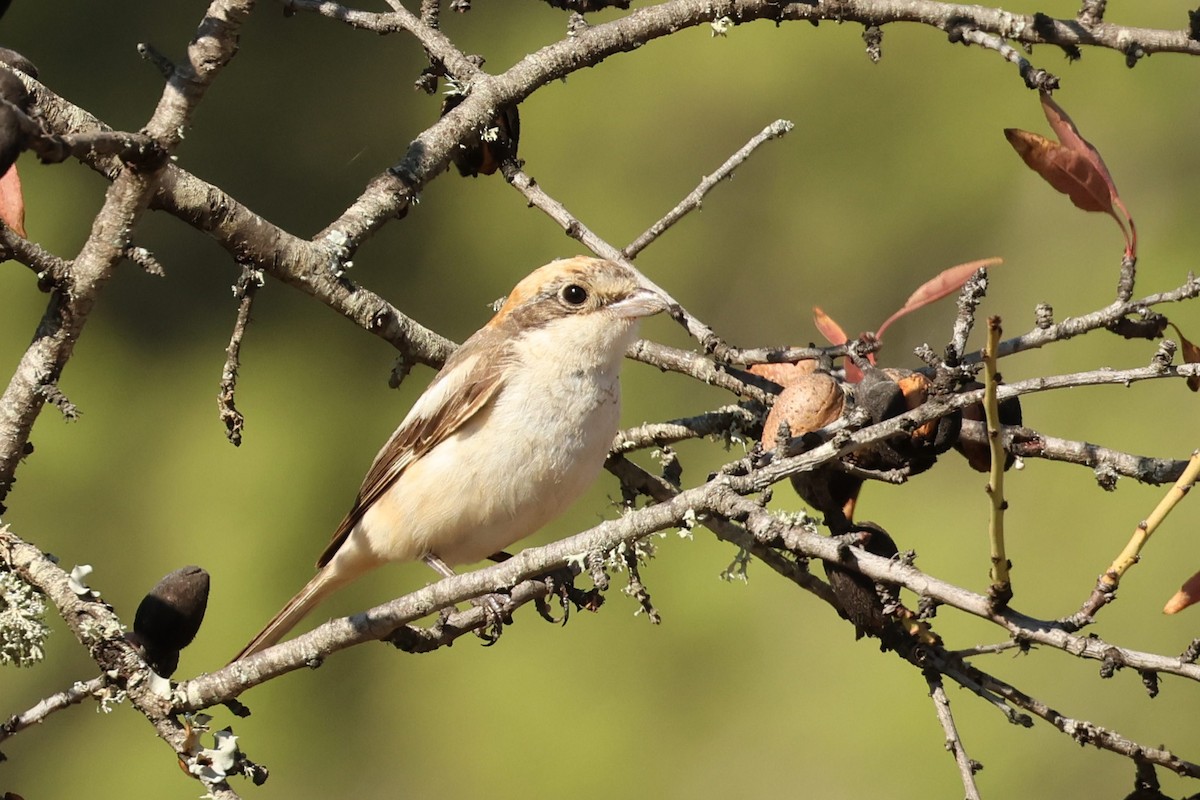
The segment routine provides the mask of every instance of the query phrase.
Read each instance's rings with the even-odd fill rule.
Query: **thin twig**
[[[927,669],[925,676],[930,689],[930,696],[933,702],[936,714],[945,734],[945,747],[953,756],[958,767],[965,794],[966,800],[980,800],[980,795],[973,775],[979,768],[979,763],[969,759],[956,726],[950,707],[950,702],[938,673]]]
[[[1188,493],[1200,475],[1200,451],[1194,451],[1184,472],[1145,520],[1139,523],[1130,541],[1105,572],[1101,580],[1114,590],[1128,569],[1136,563],[1142,549],[1167,516]]]
[[[77,682],[70,688],[56,693],[43,699],[26,711],[12,716],[0,726],[0,742],[29,727],[44,722],[49,715],[79,703],[103,689],[109,680],[106,676],[101,675],[84,682]]]
[[[1028,88],[1042,91],[1051,92],[1059,87],[1060,81],[1058,77],[1043,69],[1034,67],[1017,49],[1013,47],[1001,36],[971,27],[959,26],[950,29],[951,41],[958,41],[979,46],[997,52],[1004,58],[1017,66],[1020,75]]]
[[[724,389],[738,396],[758,401],[769,405],[779,388],[776,384],[751,373],[718,364],[711,358],[693,352],[681,350],[645,340],[638,340],[630,349],[626,356],[661,369],[686,374],[704,383]]]
[[[1116,591],[1125,573],[1139,560],[1140,554],[1150,538],[1177,504],[1186,496],[1200,476],[1200,450],[1194,451],[1180,477],[1159,502],[1149,516],[1138,523],[1128,543],[1099,578],[1091,594],[1076,614],[1069,618],[1070,623],[1081,627],[1094,619],[1096,613],[1114,599]]]
[[[659,447],[681,441],[709,436],[724,436],[728,441],[745,440],[749,430],[762,421],[752,412],[741,406],[726,406],[700,415],[658,423],[649,423],[619,432],[615,438],[610,453],[624,453],[649,447]]]
[[[1187,777],[1200,778],[1200,765],[1180,758],[1165,748],[1149,746],[1135,742],[1120,734],[1085,720],[1066,717],[1046,704],[1029,696],[1007,683],[984,673],[980,673],[985,686],[1016,706],[1025,710],[1049,723],[1082,745],[1090,744],[1098,748],[1110,751],[1141,762],[1151,763]]]
[[[653,285],[652,281],[641,273],[622,252],[593,232],[561,203],[548,193],[512,159],[501,164],[501,170],[507,182],[523,194],[531,206],[538,208],[561,226],[568,235],[581,243],[598,256],[618,262],[641,275],[647,282]],[[708,352],[715,352],[722,347],[723,343],[710,328],[672,299],[666,291],[656,286],[673,305],[671,314]]]
[[[1063,439],[1023,426],[1001,426],[1001,436],[1005,450],[1020,458],[1035,458],[1074,464],[1107,471],[1153,485],[1159,485],[1177,480],[1188,463],[1186,460],[1150,457],[1127,453],[1087,442]],[[988,441],[985,422],[963,420],[959,436],[961,441],[987,445]]]
[[[244,267],[234,287],[234,295],[239,301],[238,311],[229,343],[226,349],[226,359],[223,367],[217,400],[220,419],[225,425],[227,438],[235,446],[240,446],[244,427],[244,415],[236,408],[235,393],[240,361],[240,348],[250,320],[250,313],[257,291],[263,284],[262,271],[249,267]]]
[[[695,189],[691,192],[677,205],[624,248],[621,253],[628,259],[634,259],[642,250],[690,212],[701,207],[703,198],[721,181],[732,176],[733,171],[748,159],[759,146],[773,139],[781,137],[793,130],[795,123],[780,118],[769,125],[756,135],[744,146],[731,156],[714,172],[703,179]]]
[[[984,405],[990,456],[990,476],[986,489],[990,502],[990,509],[988,533],[990,546],[991,582],[989,594],[999,607],[1004,607],[1013,596],[1009,570],[1011,566],[1007,558],[1004,537],[1004,516],[1007,505],[1004,494],[1004,474],[1007,455],[1004,450],[1000,434],[1000,413],[997,398],[998,379],[996,353],[1002,330],[999,317],[988,317],[987,343],[984,352]]]
[[[976,310],[986,295],[989,280],[988,269],[980,268],[964,283],[958,295],[956,316],[951,339],[945,350],[945,361],[948,366],[957,367],[961,362],[962,357],[965,352],[970,334],[974,326]]]

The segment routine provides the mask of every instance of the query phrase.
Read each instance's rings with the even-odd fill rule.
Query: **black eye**
[[[574,306],[579,306],[585,303],[588,299],[589,295],[587,290],[583,287],[577,284],[569,284],[560,291],[560,296],[563,301],[569,305]]]

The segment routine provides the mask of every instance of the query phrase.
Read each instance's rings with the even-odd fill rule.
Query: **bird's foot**
[[[484,611],[484,624],[473,631],[483,641],[485,646],[490,646],[496,643],[502,634],[504,624],[512,624],[512,616],[507,606],[509,597],[500,593],[490,593],[470,600],[472,604]]]

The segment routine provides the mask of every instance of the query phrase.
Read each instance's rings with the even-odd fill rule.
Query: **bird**
[[[620,367],[627,349],[637,339],[640,320],[673,307],[675,301],[635,270],[611,260],[579,256],[542,265],[518,283],[491,320],[454,351],[374,459],[352,505],[317,562],[316,574],[233,659],[237,662],[278,642],[327,596],[384,563],[423,561],[444,576],[454,575],[452,566],[480,561],[530,535],[564,511],[597,479],[617,429],[620,404]]]

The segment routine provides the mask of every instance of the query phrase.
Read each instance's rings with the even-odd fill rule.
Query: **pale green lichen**
[[[12,664],[19,667],[28,667],[43,660],[45,656],[45,640],[51,631],[44,621],[45,601],[40,592],[11,572],[0,570],[0,664]]]

